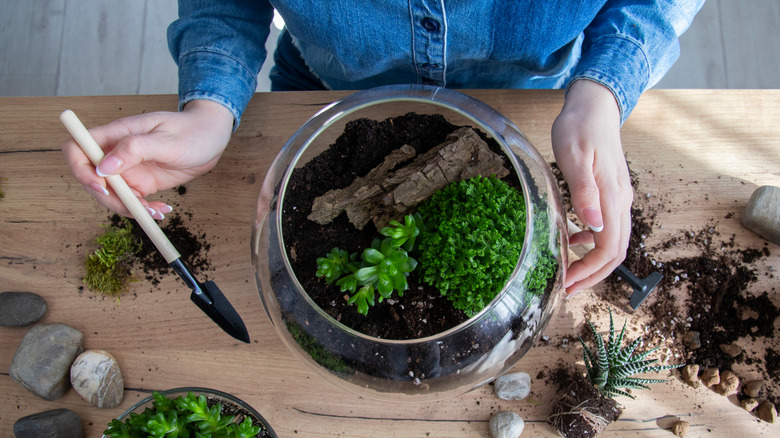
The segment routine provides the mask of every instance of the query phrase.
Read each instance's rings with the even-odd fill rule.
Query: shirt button
[[[427,31],[432,32],[438,32],[439,30],[439,23],[438,21],[434,19],[429,17],[426,17],[421,20],[422,27],[423,26]]]
[[[422,84],[425,85],[436,85],[437,83],[436,81],[430,78],[425,77],[423,78],[422,79]]]

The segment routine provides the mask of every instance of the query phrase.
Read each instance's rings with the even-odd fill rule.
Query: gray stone
[[[531,386],[531,380],[530,375],[524,372],[517,372],[500,376],[495,380],[494,389],[497,397],[504,400],[521,400],[529,395]]]
[[[746,383],[743,388],[743,393],[749,397],[754,398],[758,398],[764,385],[764,380],[753,380]]]
[[[47,303],[42,297],[34,293],[28,292],[2,292],[0,295],[0,326],[7,327],[24,327],[32,324],[41,319],[47,310]]]
[[[492,415],[489,421],[489,429],[493,438],[518,438],[524,430],[524,421],[518,414],[508,411],[501,411]]]
[[[742,221],[745,226],[764,238],[780,246],[780,187],[770,186],[762,186],[755,190],[751,196],[742,217]]]
[[[34,326],[30,328],[18,347],[11,364],[10,371],[11,377],[24,388],[47,400],[54,400],[62,396],[68,389],[70,385],[69,372],[74,359],[82,350],[83,336],[81,332],[64,324],[47,324]]]
[[[99,408],[113,408],[119,405],[123,399],[123,378],[118,363],[112,355],[102,350],[88,350],[77,356],[70,369],[71,385],[83,398]]]
[[[776,408],[774,404],[768,400],[763,400],[758,406],[755,411],[757,416],[762,420],[769,423],[773,423],[777,421],[778,414]]]
[[[83,438],[82,422],[76,413],[68,409],[63,408],[41,412],[18,419],[14,425],[13,431],[16,438]]]

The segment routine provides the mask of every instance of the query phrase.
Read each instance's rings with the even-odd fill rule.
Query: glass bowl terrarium
[[[548,165],[513,123],[485,104],[460,92],[432,87],[412,85],[382,87],[359,92],[326,107],[304,124],[286,143],[269,169],[259,195],[251,248],[256,278],[265,310],[284,343],[331,382],[360,395],[393,402],[436,400],[462,394],[491,381],[514,365],[542,334],[559,298],[565,273],[567,238],[560,195]],[[469,230],[446,236],[444,228],[457,227],[473,216],[488,224],[485,234],[472,238],[467,249],[445,243],[461,239]],[[517,203],[502,205],[471,203],[486,186],[492,198],[494,187],[502,187]],[[405,238],[391,244],[391,236],[418,225],[416,248]],[[484,219],[483,210],[503,210],[504,217]],[[431,255],[426,248],[437,245],[450,255]],[[338,276],[328,270],[335,263],[344,265]],[[505,273],[491,278],[503,266]]]
[[[116,419],[111,421],[104,432],[103,438],[136,436],[189,436],[196,433],[227,437],[242,436],[262,438],[276,438],[277,436],[267,421],[252,406],[233,395],[209,388],[191,387],[181,387],[158,392],[139,401],[129,408]]]

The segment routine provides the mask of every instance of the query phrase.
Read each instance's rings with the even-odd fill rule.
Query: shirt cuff
[[[649,75],[649,65],[646,55],[640,45],[632,39],[622,36],[605,36],[596,40],[584,51],[575,71],[567,86],[567,90],[576,79],[588,79],[596,82],[606,87],[614,94],[620,110],[621,124],[623,124],[635,106],[648,81]]]
[[[182,54],[179,60],[179,112],[185,104],[193,100],[210,100],[221,104],[231,111],[234,117],[234,132],[240,123],[241,117],[256,89],[257,85],[256,75],[239,60],[229,53],[213,49],[206,49],[198,48]]]

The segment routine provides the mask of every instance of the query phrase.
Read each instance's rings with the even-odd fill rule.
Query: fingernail
[[[105,177],[111,175],[115,173],[120,169],[123,164],[122,160],[112,155],[108,155],[100,162],[96,168],[96,172],[98,176]]]
[[[149,212],[150,216],[154,217],[157,213],[157,211],[149,207],[146,207],[147,211]]]
[[[590,229],[590,230],[597,233],[602,231],[604,226],[603,223],[603,219],[599,211],[595,209],[586,209],[582,212]]]
[[[173,208],[173,207],[169,205],[165,205],[159,209],[160,214],[161,213],[165,213],[166,214],[172,212]]]
[[[108,197],[109,193],[107,189],[99,184],[95,182],[91,182],[89,185],[91,189],[95,191],[95,192],[102,193]]]
[[[567,296],[564,298],[567,300],[572,298],[578,294],[579,294],[580,290],[572,292],[571,293],[567,293]]]

